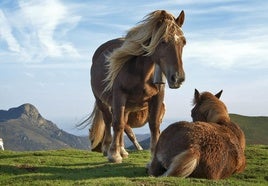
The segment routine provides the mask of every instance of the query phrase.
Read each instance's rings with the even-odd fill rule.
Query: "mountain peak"
[[[35,119],[37,119],[42,116],[39,113],[39,112],[35,106],[31,104],[27,103],[25,104],[24,104],[18,107],[17,110],[20,111],[21,111],[21,115],[24,114],[29,117]]]
[[[51,149],[72,148],[76,148],[87,149],[89,144],[88,143],[88,137],[78,137],[68,133],[60,129],[52,122],[43,118],[37,109],[31,104],[27,103],[18,107],[12,108],[8,110],[0,110],[0,136],[4,139],[5,143],[5,148],[11,150],[42,150]]]
[[[12,108],[11,108],[7,111],[3,110],[0,110],[0,121],[4,121],[12,119],[16,119],[22,117],[20,118],[25,118],[25,117],[37,120],[42,119],[42,117],[36,108],[36,107],[31,104],[27,103],[24,104],[18,107]]]

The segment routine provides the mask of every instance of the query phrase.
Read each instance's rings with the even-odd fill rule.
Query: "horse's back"
[[[118,39],[114,39],[106,42],[100,46],[98,47],[93,56],[92,60],[91,71],[90,76],[91,74],[91,84],[92,90],[96,98],[101,96],[104,90],[106,85],[103,83],[105,78],[106,78],[107,73],[106,60],[107,55],[108,55],[114,50],[122,45],[123,41],[123,39],[119,38]]]
[[[106,55],[107,55],[115,49],[120,47],[122,44],[124,40],[122,39],[124,38],[118,38],[116,39],[110,40],[104,43],[98,47],[93,56],[92,61],[93,63],[98,60],[99,57],[101,56],[106,57]]]

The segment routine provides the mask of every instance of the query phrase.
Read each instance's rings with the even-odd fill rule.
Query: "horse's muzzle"
[[[185,80],[185,76],[184,75],[180,76],[178,73],[174,73],[176,74],[171,75],[169,79],[168,80],[169,88],[175,89],[180,87],[181,85]]]

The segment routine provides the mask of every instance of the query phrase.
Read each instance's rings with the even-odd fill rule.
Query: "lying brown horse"
[[[161,77],[165,76],[170,88],[179,88],[185,78],[182,61],[182,51],[186,41],[181,28],[184,21],[184,14],[183,10],[177,18],[163,10],[157,10],[147,15],[145,19],[129,31],[124,38],[111,40],[101,45],[96,51],[93,56],[93,62],[91,68],[91,86],[96,102],[95,110],[100,111],[102,117],[91,116],[96,123],[105,123],[105,133],[102,148],[104,152],[108,152],[108,161],[122,163],[122,157],[127,157],[128,154],[123,145],[123,133],[130,113],[146,109],[149,111],[148,121],[151,134],[151,152],[153,153],[160,134],[161,111],[161,107],[164,97],[164,83],[161,82]],[[111,127],[113,127],[113,137],[111,134]],[[98,137],[98,132],[96,132],[94,137]]]
[[[142,146],[141,146],[137,140],[132,128],[136,128],[144,126],[148,121],[149,112],[149,108],[135,112],[131,112],[128,117],[128,121],[125,126],[124,131],[137,150],[143,150]],[[104,142],[105,130],[105,126],[104,122],[99,123],[94,121],[89,122],[92,123],[91,127],[89,130],[89,139],[91,144],[90,147],[92,151],[101,152],[103,152],[105,156],[106,155],[104,149],[102,149],[102,143]],[[165,106],[163,102],[162,105],[160,117],[161,121],[160,123],[162,123],[162,119],[164,115],[165,111]],[[96,110],[93,112],[95,116],[95,120],[98,117],[102,117],[101,112]],[[95,113],[98,112],[100,113]]]
[[[245,147],[245,137],[243,132],[238,125],[230,121],[226,106],[219,99],[222,91],[215,95],[207,92],[200,94],[196,89],[194,101],[195,105],[192,111],[192,117],[194,122],[178,122],[171,125],[162,132],[156,147],[154,158],[148,170],[150,175],[157,176],[166,176],[191,177],[213,179],[227,178],[233,174],[241,172],[245,169],[246,161],[244,153]]]

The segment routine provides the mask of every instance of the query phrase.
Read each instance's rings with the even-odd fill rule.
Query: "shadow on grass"
[[[115,164],[104,162],[98,162],[94,163],[86,163],[76,164],[75,167],[61,166],[60,167],[56,166],[43,166],[37,167],[26,164],[21,164],[16,166],[6,165],[1,165],[0,174],[6,174],[15,175],[17,179],[25,179],[25,177],[31,180],[36,180],[34,179],[43,180],[74,180],[91,179],[98,178],[121,177],[131,178],[136,177],[142,177],[147,176],[145,167],[139,167],[136,165],[128,163]]]

